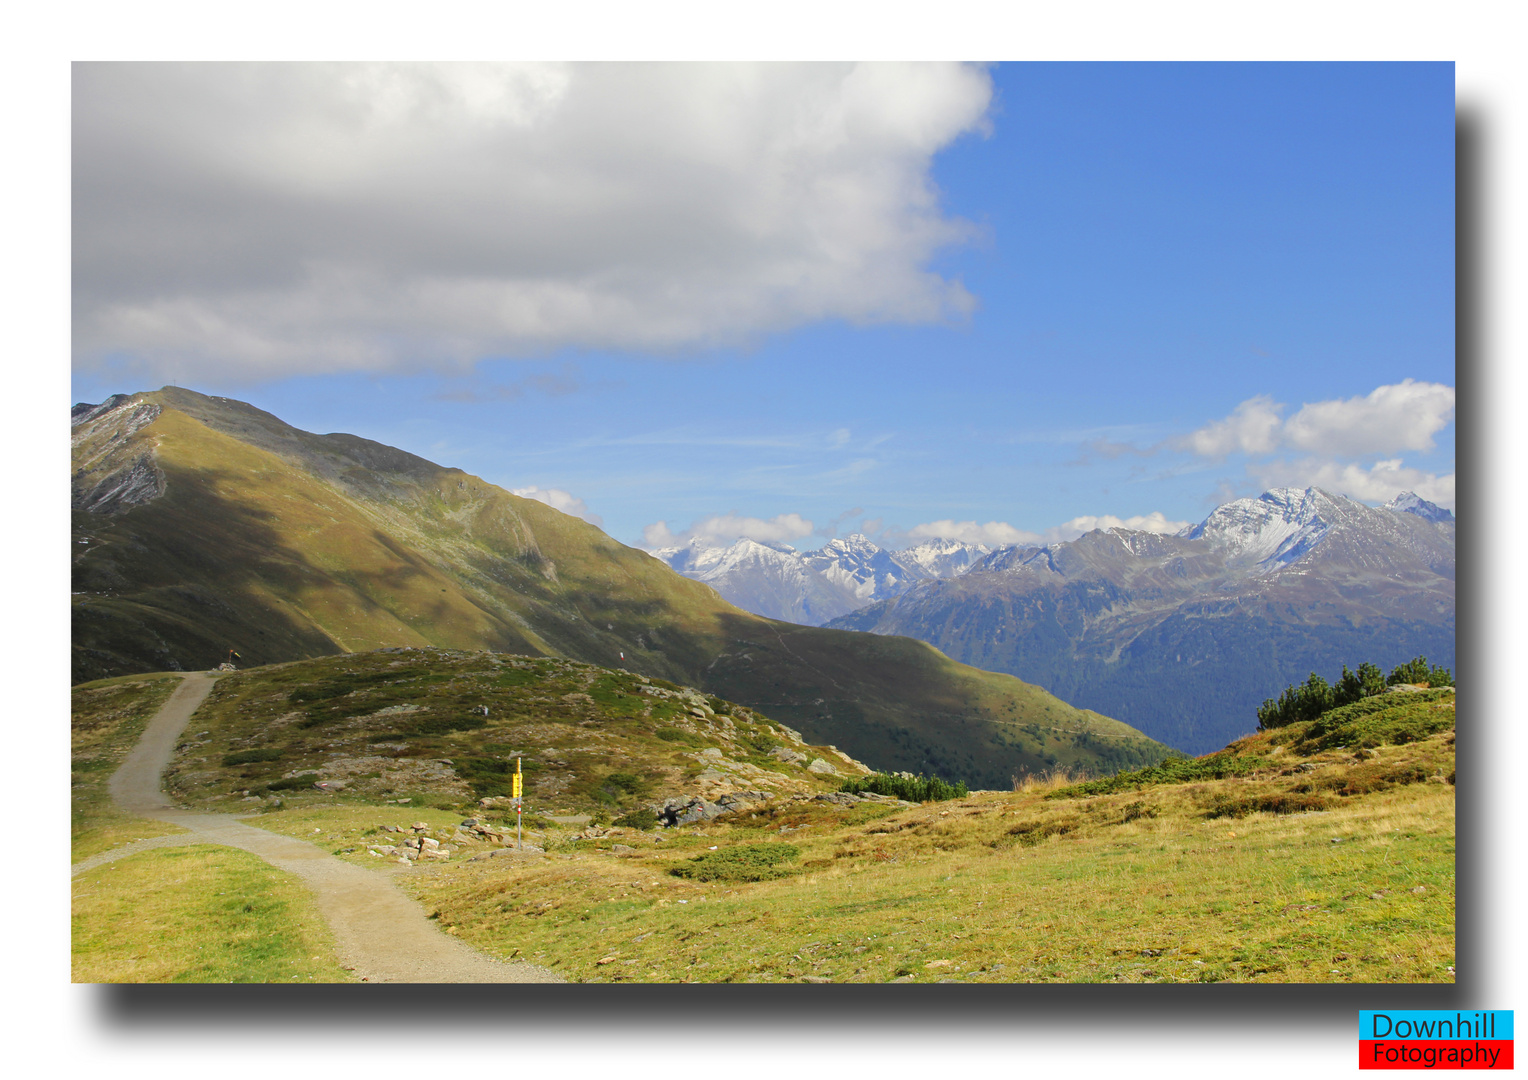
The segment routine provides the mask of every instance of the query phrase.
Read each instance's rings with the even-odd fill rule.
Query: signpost
[[[517,851],[523,850],[522,841],[522,786],[521,759],[517,757],[516,771],[513,776],[512,791],[513,802],[517,813],[517,840],[516,847]]]

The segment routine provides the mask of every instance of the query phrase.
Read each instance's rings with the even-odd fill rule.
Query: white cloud
[[[1381,386],[1364,396],[1307,403],[1285,421],[1281,418],[1286,406],[1263,394],[1240,403],[1230,416],[1202,427],[1177,441],[1178,446],[1202,457],[1221,459],[1232,453],[1268,456],[1284,447],[1328,457],[1352,457],[1408,450],[1431,450],[1435,445],[1433,437],[1452,420],[1455,406],[1455,388],[1440,384],[1419,382],[1408,378],[1397,384]]]
[[[924,323],[963,318],[975,303],[962,285],[925,269],[939,249],[973,238],[975,227],[942,214],[929,174],[932,156],[962,133],[982,130],[993,87],[984,69],[970,65],[688,64],[84,64],[73,68],[74,338],[77,364],[130,363],[167,377],[249,380],[303,373],[465,368],[484,355],[525,355],[566,346],[659,350],[736,343],[818,320]]]
[[[1401,459],[1384,460],[1367,467],[1357,464],[1308,459],[1294,462],[1279,460],[1260,464],[1249,470],[1264,490],[1281,486],[1306,487],[1313,486],[1369,503],[1387,502],[1399,494],[1410,491],[1431,502],[1451,510],[1455,509],[1455,473],[1440,475],[1405,466]]]
[[[1331,456],[1358,456],[1402,450],[1430,450],[1435,446],[1433,436],[1449,423],[1455,411],[1455,388],[1405,379],[1401,383],[1379,387],[1366,396],[1306,404],[1284,424],[1283,437],[1286,444],[1295,449]]]
[[[1241,402],[1229,417],[1210,424],[1186,436],[1181,442],[1182,447],[1202,457],[1223,458],[1234,452],[1264,454],[1272,452],[1277,448],[1282,407],[1264,394]]]
[[[764,542],[786,543],[812,534],[815,527],[813,522],[794,512],[764,519],[733,514],[715,515],[697,520],[689,529],[678,533],[673,532],[664,520],[645,526],[643,530],[644,545],[650,549],[682,546],[697,538],[707,545],[727,545],[741,538]]]
[[[1093,516],[1085,515],[1074,518],[1046,532],[1045,539],[1047,543],[1052,543],[1070,540],[1096,529],[1106,529],[1121,528],[1158,534],[1174,534],[1189,526],[1192,522],[1168,520],[1160,511],[1154,511],[1147,515],[1138,515],[1123,519],[1110,515]]]
[[[544,489],[534,485],[529,487],[512,489],[512,493],[518,496],[539,501],[564,513],[581,519],[603,529],[603,517],[591,512],[583,499],[577,497],[566,491],[554,488]]]
[[[989,522],[981,525],[973,521],[957,522],[947,519],[918,525],[901,534],[900,540],[910,545],[933,539],[951,539],[972,544],[985,544],[991,546],[1038,543],[1042,538],[1036,534],[1018,529],[1004,522]]]

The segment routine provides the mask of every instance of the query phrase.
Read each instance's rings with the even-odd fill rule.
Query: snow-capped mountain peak
[[[1268,570],[1278,569],[1296,560],[1319,544],[1334,526],[1368,509],[1345,497],[1331,495],[1318,488],[1275,488],[1255,498],[1239,499],[1220,506],[1201,523],[1178,534],[1190,540],[1202,539],[1240,563],[1257,565]]]
[[[1399,513],[1409,513],[1433,522],[1446,522],[1456,520],[1453,513],[1408,491],[1398,495],[1381,508]]]

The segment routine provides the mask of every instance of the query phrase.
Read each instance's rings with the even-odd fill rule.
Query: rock
[[[830,763],[819,757],[812,760],[806,767],[807,771],[820,775],[838,775],[837,771]]]
[[[536,845],[527,843],[519,850],[512,846],[485,852],[473,856],[467,861],[480,861],[497,857],[538,856],[544,854],[543,849]]]
[[[769,752],[769,756],[786,763],[799,763],[807,760],[807,755],[790,749],[785,747],[778,747]]]
[[[467,828],[471,828],[479,825],[480,823],[478,819],[470,818],[460,822],[460,827]]]
[[[697,756],[704,758],[721,758],[724,756],[722,750],[718,748],[708,748],[698,752]]]
[[[798,981],[805,983],[818,984],[831,984],[832,978],[821,976],[808,975],[801,977]]]
[[[1425,886],[1421,886],[1419,885],[1410,891],[1414,894],[1424,894],[1426,890]]]
[[[616,843],[612,846],[611,850],[615,853],[628,853],[635,852],[636,848],[628,845]]]
[[[426,832],[430,830],[430,826],[424,822],[415,822],[410,828],[416,832]]]
[[[440,842],[434,838],[428,837],[420,837],[420,843],[424,848],[432,850],[440,848]]]

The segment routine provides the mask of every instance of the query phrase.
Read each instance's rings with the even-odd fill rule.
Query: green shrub
[[[651,830],[657,827],[658,820],[656,814],[653,810],[644,807],[635,809],[614,820],[613,825],[643,830]]]
[[[1425,656],[1420,656],[1410,661],[1396,667],[1386,679],[1387,685],[1414,684],[1422,684],[1434,688],[1455,685],[1451,674],[1447,669],[1430,666]]]
[[[655,733],[658,739],[671,742],[677,742],[692,745],[699,745],[704,741],[692,734],[673,727],[661,727]]]
[[[765,881],[789,876],[793,871],[778,865],[797,858],[801,852],[793,844],[773,843],[732,846],[693,857],[689,862],[669,871],[675,876],[694,881],[732,883]]]
[[[1008,829],[1008,834],[1017,838],[1020,843],[1026,846],[1035,846],[1051,836],[1065,835],[1076,830],[1078,823],[1076,819],[1054,819],[1022,822]]]
[[[970,793],[965,782],[949,783],[936,776],[927,777],[896,774],[874,773],[868,776],[849,779],[840,788],[840,792],[851,793],[869,792],[912,802],[942,801],[965,797]]]
[[[1319,796],[1290,793],[1271,793],[1263,795],[1242,797],[1218,795],[1207,813],[1208,818],[1231,817],[1242,817],[1255,812],[1264,812],[1278,814],[1287,814],[1325,810],[1329,804]]]
[[[466,717],[422,720],[413,725],[405,735],[423,737],[443,735],[459,731],[474,730],[482,728],[488,724],[488,720],[482,717]]]
[[[1423,684],[1436,688],[1455,685],[1448,669],[1430,666],[1425,657],[1420,657],[1398,666],[1385,677],[1377,666],[1364,662],[1355,673],[1345,666],[1334,688],[1313,671],[1303,685],[1288,687],[1278,699],[1267,699],[1257,711],[1258,731],[1266,731],[1316,719],[1329,710],[1349,705],[1380,694],[1389,686],[1404,684]]]
[[[1389,694],[1369,698],[1328,712],[1311,725],[1291,747],[1300,753],[1313,753],[1338,747],[1355,749],[1414,742],[1455,726],[1455,715],[1452,709],[1437,707],[1454,696],[1450,691],[1440,689],[1426,692]]]
[[[1237,755],[1222,751],[1199,758],[1169,758],[1157,765],[1133,771],[1117,773],[1113,776],[1071,785],[1050,793],[1047,798],[1053,799],[1108,794],[1162,784],[1177,784],[1198,782],[1247,775],[1269,763],[1256,755]]]
[[[315,772],[310,772],[287,778],[275,780],[266,785],[268,790],[292,790],[310,787],[319,780],[319,774]]]
[[[278,760],[283,754],[282,749],[272,748],[262,748],[241,752],[231,753],[222,757],[222,766],[229,767],[260,762],[268,762]]]

